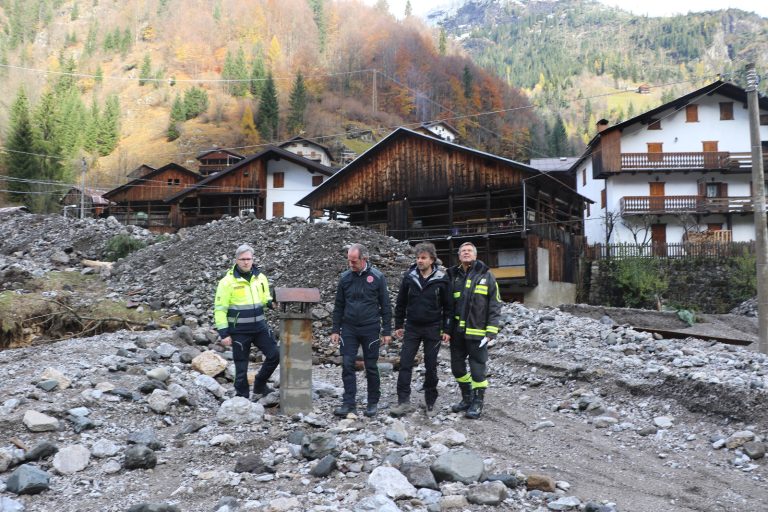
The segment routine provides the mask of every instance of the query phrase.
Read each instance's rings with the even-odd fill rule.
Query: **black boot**
[[[471,419],[478,419],[482,413],[484,398],[485,388],[477,388],[472,391],[472,399],[471,404],[465,414],[465,417]]]
[[[368,404],[365,411],[364,410],[364,415],[367,417],[375,417],[378,412],[378,403],[373,402],[375,403],[368,403]]]
[[[343,404],[332,412],[336,416],[343,417],[347,417],[348,414],[355,414],[356,410],[355,406],[351,404]]]
[[[470,406],[471,402],[471,384],[468,382],[459,382],[460,391],[461,391],[462,400],[458,403],[451,406],[452,411],[456,413],[468,410]]]

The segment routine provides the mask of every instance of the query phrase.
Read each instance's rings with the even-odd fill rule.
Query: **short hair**
[[[416,245],[414,249],[415,253],[417,256],[422,253],[427,253],[433,262],[437,260],[436,249],[433,243],[425,242]]]
[[[235,259],[237,259],[243,254],[247,252],[249,252],[253,255],[254,254],[254,250],[250,245],[246,244],[242,244],[236,249],[235,254]]]
[[[464,246],[470,246],[472,249],[475,256],[476,258],[477,254],[477,249],[475,245],[471,242],[465,242],[459,247],[458,252],[459,254]]]
[[[354,243],[349,246],[348,253],[353,251],[357,251],[360,259],[363,260],[369,260],[369,253],[367,248],[363,245],[359,243]]]

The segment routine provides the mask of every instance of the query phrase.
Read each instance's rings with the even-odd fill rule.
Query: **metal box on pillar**
[[[320,293],[318,288],[275,288],[276,301],[280,304],[280,406],[282,414],[310,413],[312,409],[312,324],[311,307],[320,302]]]

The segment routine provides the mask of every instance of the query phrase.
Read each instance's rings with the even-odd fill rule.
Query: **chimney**
[[[609,124],[609,121],[605,119],[600,119],[596,124],[598,134],[599,133],[600,133],[607,129]]]

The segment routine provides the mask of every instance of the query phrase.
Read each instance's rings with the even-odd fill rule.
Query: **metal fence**
[[[748,254],[755,255],[755,241],[748,242],[725,242],[692,243],[688,242],[678,243],[651,243],[642,245],[632,244],[595,244],[586,248],[586,255],[589,260],[620,259],[635,258],[697,258],[720,259],[729,258]]]

